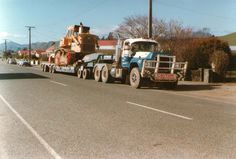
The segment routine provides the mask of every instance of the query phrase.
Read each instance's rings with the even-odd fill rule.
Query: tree
[[[114,40],[115,39],[112,32],[111,31],[108,35],[107,40]]]
[[[12,50],[7,50],[7,51],[3,53],[3,58],[7,58],[5,59],[9,58],[12,58],[12,53],[14,53],[14,51]]]
[[[224,78],[228,68],[229,64],[229,55],[223,51],[222,50],[218,50],[214,52],[211,57],[211,62],[214,68],[213,69],[214,73],[215,72],[223,78]]]
[[[148,36],[148,17],[146,16],[131,16],[124,19],[124,20],[114,32],[119,34],[122,38],[147,38]],[[155,18],[153,18],[153,38],[157,40],[161,38],[168,39],[178,37],[188,37],[192,35],[192,29],[190,28],[185,28],[183,27],[181,22],[173,20],[167,22],[164,20],[159,20],[159,21]]]
[[[210,29],[205,27],[203,28],[198,30],[194,32],[193,31],[193,36],[196,37],[211,37],[212,35],[210,33]]]

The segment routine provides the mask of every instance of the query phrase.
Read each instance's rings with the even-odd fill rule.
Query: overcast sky
[[[148,15],[148,0],[0,0],[0,43],[2,43],[4,38],[23,44],[28,42],[28,30],[24,26],[29,25],[37,27],[32,30],[32,42],[58,40],[64,36],[67,26],[82,23],[91,27],[93,33],[101,36],[110,32],[115,28],[123,21],[124,17],[135,15]],[[193,27],[195,30],[206,27],[210,29],[211,33],[217,35],[225,35],[236,31],[236,0],[153,0],[153,16],[159,19],[172,20],[170,19],[181,21],[184,26]]]

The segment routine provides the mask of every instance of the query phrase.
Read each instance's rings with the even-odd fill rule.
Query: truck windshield
[[[131,45],[131,51],[134,52],[140,52],[138,51],[147,52],[156,52],[158,49],[158,45],[157,43],[149,42],[136,42],[132,44]]]

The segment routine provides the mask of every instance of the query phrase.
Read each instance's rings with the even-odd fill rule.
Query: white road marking
[[[193,120],[193,118],[191,118],[184,116],[180,115],[165,111],[154,108],[139,104],[127,101],[126,103],[140,107],[151,110],[162,113],[173,116],[184,119],[189,120]]]
[[[54,81],[49,81],[51,82],[59,85],[66,86],[68,85],[58,82]]]
[[[13,108],[1,94],[0,95],[1,100],[6,104],[6,105],[16,116],[26,127],[38,140],[49,153],[56,159],[62,159],[56,151],[35,131],[37,130],[34,130],[26,120]]]
[[[236,105],[234,102],[222,101],[223,97],[222,99],[213,99],[209,97],[205,97],[194,95],[189,94],[185,94],[178,92],[180,93],[166,91],[160,90],[153,90],[151,91],[157,92],[169,94],[173,94],[179,96],[189,97],[197,99],[203,99],[209,101],[218,102],[227,104]]]

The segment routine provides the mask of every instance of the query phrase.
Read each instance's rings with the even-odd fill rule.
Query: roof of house
[[[29,54],[29,51],[27,50],[20,50],[19,49],[18,54]]]
[[[36,49],[32,51],[39,54],[40,54],[46,51],[43,49]]]
[[[101,46],[116,46],[118,41],[116,40],[98,40],[98,45]]]
[[[50,47],[46,49],[46,52],[53,52],[55,49],[55,45],[54,45],[50,46]]]

